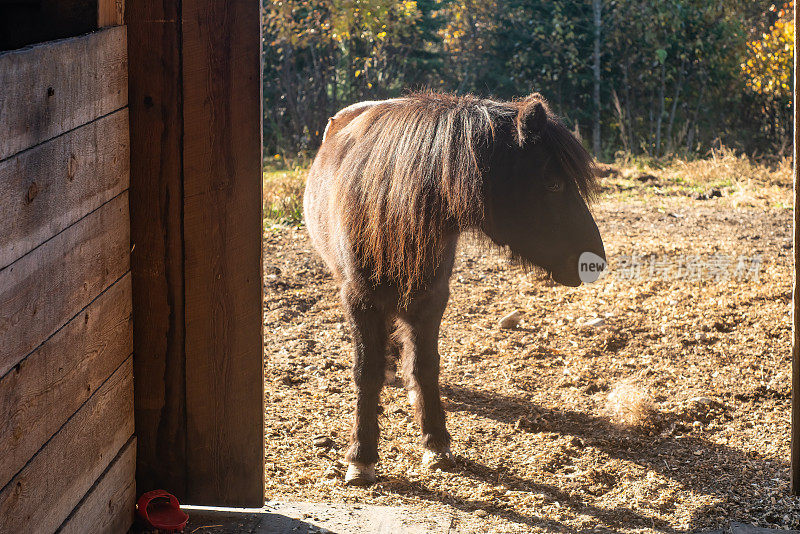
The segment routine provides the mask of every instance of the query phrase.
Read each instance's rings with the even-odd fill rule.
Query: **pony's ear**
[[[540,96],[538,95],[533,95],[520,104],[516,119],[517,133],[517,139],[519,146],[523,146],[527,142],[534,142],[539,139],[547,125],[547,110]],[[532,98],[535,96],[539,98]]]

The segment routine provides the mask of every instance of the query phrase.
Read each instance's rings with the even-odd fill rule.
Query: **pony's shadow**
[[[657,438],[635,430],[619,428],[606,419],[582,412],[543,408],[521,398],[453,385],[442,384],[442,393],[448,400],[448,411],[465,411],[511,425],[521,417],[534,416],[546,426],[538,429],[567,436],[578,437],[601,450],[610,457],[632,462],[657,472],[696,494],[703,494],[714,498],[716,504],[699,508],[689,523],[689,532],[696,530],[711,507],[727,504],[735,505],[742,497],[736,494],[736,481],[743,480],[743,466],[749,466],[747,482],[762,487],[775,486],[775,480],[769,475],[777,470],[787,471],[785,466],[775,460],[753,453],[706,441],[690,435],[675,437]],[[541,493],[578,512],[591,515],[607,527],[641,525],[666,533],[685,532],[657,519],[642,515],[630,509],[605,509],[592,506],[580,498],[553,485],[538,483],[518,477],[509,471],[500,472],[470,459],[462,459],[463,474],[475,479],[496,484],[499,478],[508,488]],[[533,525],[555,527],[551,522],[507,511],[499,514],[515,521]],[[698,477],[695,468],[699,463],[712,461],[716,477]]]
[[[485,499],[455,499],[446,493],[432,490],[418,481],[412,481],[402,478],[388,478],[381,481],[381,490],[400,495],[406,495],[444,504],[464,512],[472,512],[479,509],[485,510],[492,509],[492,514],[514,522],[540,528],[550,532],[570,532],[569,528],[564,524],[554,520],[526,515],[511,509],[497,509],[495,504]],[[459,464],[463,466],[463,461],[459,458]],[[473,462],[472,467],[480,465]],[[482,465],[483,469],[490,469]]]
[[[601,525],[591,527],[587,532],[597,533],[601,532],[616,533],[618,528],[634,526],[647,526],[665,533],[676,534],[680,531],[669,526],[666,522],[648,517],[626,508],[600,508],[584,502],[554,485],[535,482],[515,475],[505,471],[501,472],[477,461],[459,456],[454,470],[478,482],[483,482],[493,485],[501,483],[512,490],[539,493],[549,502],[556,502],[575,511],[595,517]],[[493,515],[521,524],[539,528],[549,532],[575,532],[573,528],[553,519],[523,514],[511,508],[498,508],[495,502],[485,499],[455,499],[446,493],[434,491],[417,481],[397,478],[390,478],[382,481],[381,488],[385,491],[402,495],[412,495],[416,497],[445,504],[465,512],[471,512],[478,509],[491,509]]]
[[[680,531],[670,527],[666,522],[648,517],[626,508],[602,508],[588,504],[568,492],[554,485],[535,482],[515,475],[505,470],[501,472],[471,459],[459,458],[459,464],[462,474],[481,482],[494,483],[502,482],[505,486],[512,490],[538,493],[542,495],[550,502],[556,502],[573,510],[593,517],[611,532],[617,532],[616,528],[636,526],[646,526],[669,533],[676,533]],[[591,527],[591,532],[598,532],[599,526]],[[509,513],[509,519],[515,519],[514,515]]]

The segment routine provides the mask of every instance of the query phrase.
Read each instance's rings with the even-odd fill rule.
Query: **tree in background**
[[[778,152],[791,141],[790,102],[792,44],[791,4],[780,9],[758,0],[450,0],[265,0],[264,15],[265,150],[290,156],[314,151],[330,114],[351,102],[402,95],[405,91],[426,87],[507,99],[539,90],[577,133],[586,132],[597,156],[610,157],[618,150],[660,156],[677,152],[701,153],[720,143],[751,153]]]
[[[726,109],[716,104],[723,102],[729,107],[743,90],[743,85],[737,73],[738,61],[744,49],[745,36],[740,14],[734,1],[709,2],[705,0],[667,0],[655,3],[632,0],[620,0],[609,12],[608,49],[618,60],[609,66],[608,77],[613,100],[620,104],[613,109],[617,116],[609,121],[617,134],[628,138],[617,142],[632,151],[658,156],[681,149],[696,150],[720,140],[727,143],[736,143],[730,135],[730,126],[726,124]]]
[[[593,0],[594,43],[593,56],[593,103],[594,111],[592,140],[593,138],[593,149],[595,154],[601,153],[601,114],[601,58],[602,14],[603,0]]]
[[[747,42],[747,53],[745,61],[740,64],[745,77],[747,88],[755,94],[758,110],[770,119],[761,122],[762,132],[767,138],[780,138],[783,143],[780,149],[781,155],[789,145],[792,128],[792,121],[793,53],[794,37],[793,2],[783,4],[780,9],[773,5],[770,10],[777,18],[766,31],[754,39]]]
[[[432,48],[437,39],[438,21],[434,19],[435,0],[266,0],[263,8],[262,23],[264,38],[264,143],[266,153],[288,156],[310,151],[319,145],[327,119],[342,107],[360,100],[385,97],[400,93],[404,88],[430,85],[434,80],[432,73],[443,70],[438,54]]]

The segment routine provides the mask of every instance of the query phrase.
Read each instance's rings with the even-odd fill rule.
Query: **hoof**
[[[449,449],[443,452],[437,452],[426,450],[423,455],[422,462],[423,467],[431,470],[451,468],[455,465],[455,459]]]
[[[368,486],[375,482],[376,478],[375,471],[375,464],[366,465],[357,463],[350,463],[345,476],[345,484],[352,486]]]

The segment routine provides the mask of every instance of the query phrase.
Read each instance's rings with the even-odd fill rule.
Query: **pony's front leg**
[[[454,463],[450,448],[451,437],[446,428],[446,420],[440,397],[439,382],[440,358],[438,350],[438,340],[440,323],[449,298],[449,291],[445,283],[417,298],[400,315],[401,330],[403,349],[402,359],[409,397],[414,406],[422,432],[422,444],[424,451],[422,460],[423,466],[431,469],[450,467]]]
[[[344,305],[351,325],[354,347],[353,374],[357,395],[354,424],[351,435],[351,443],[345,458],[349,463],[344,482],[349,485],[369,485],[375,481],[375,465],[378,460],[378,412],[380,392],[384,382],[385,362],[388,338],[387,318],[371,299],[360,296],[356,297],[345,287],[342,292]]]

